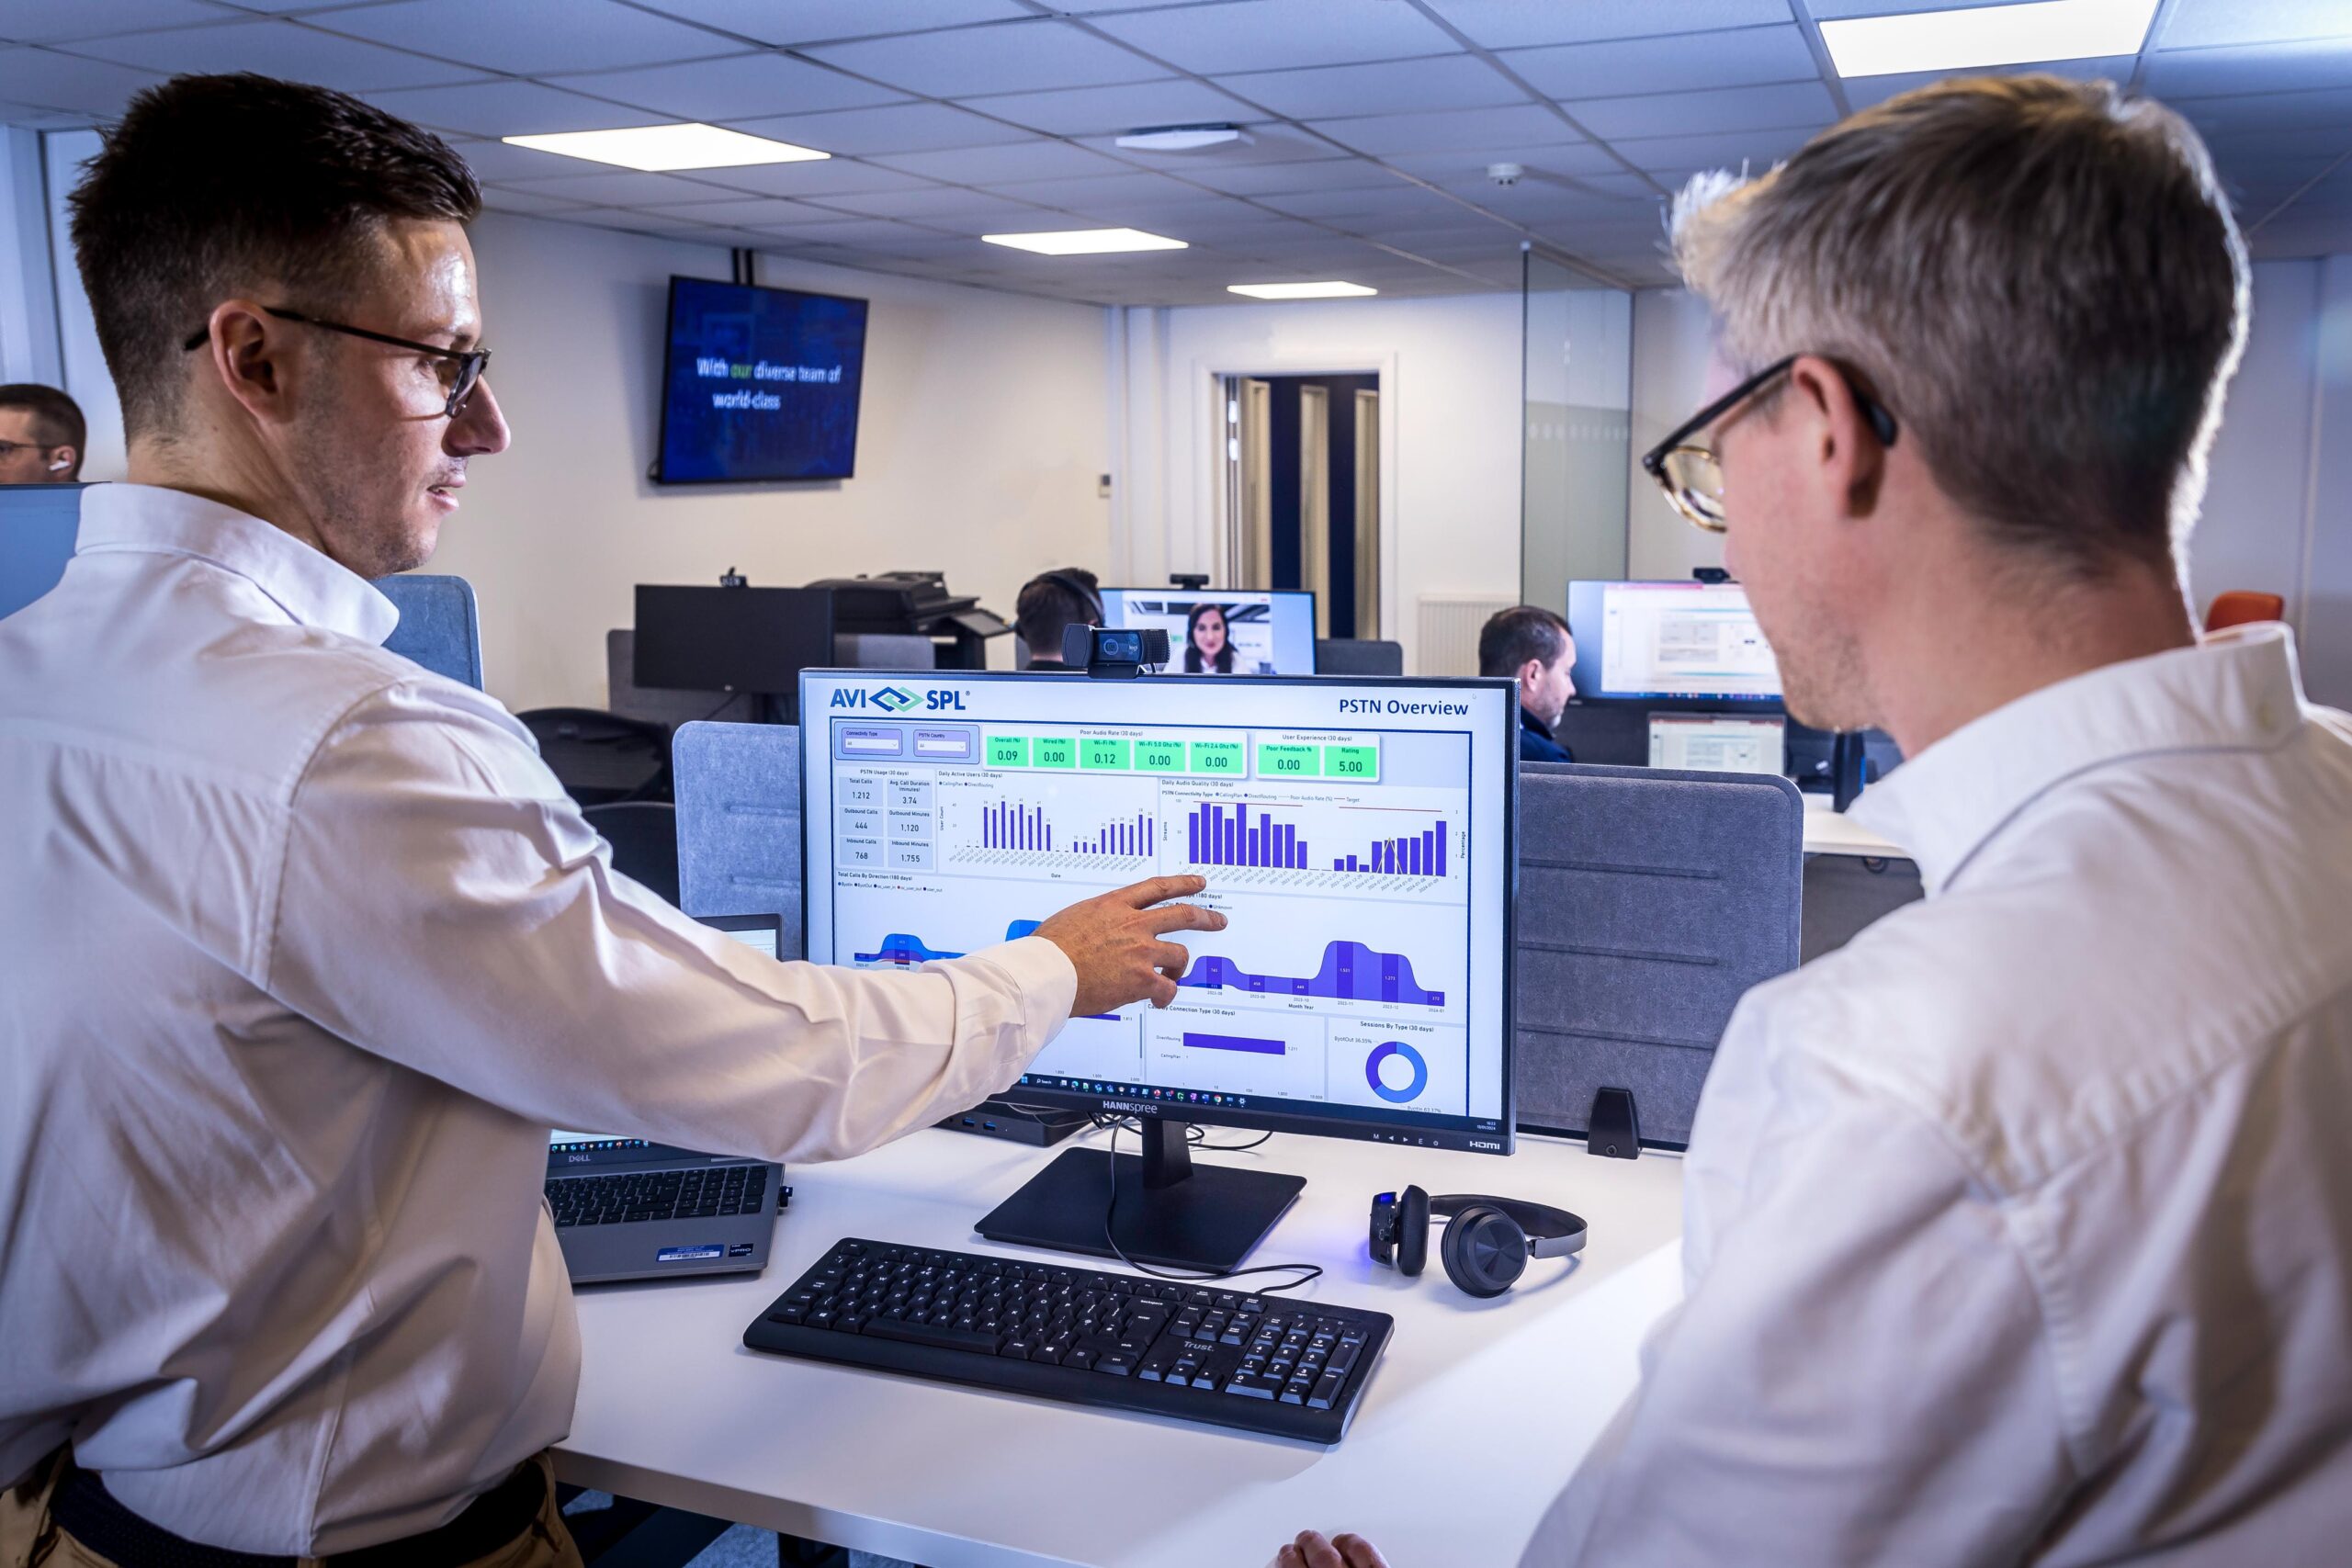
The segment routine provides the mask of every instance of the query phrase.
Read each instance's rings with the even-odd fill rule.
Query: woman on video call
[[[1188,673],[1211,672],[1228,675],[1234,671],[1234,651],[1228,640],[1227,618],[1221,605],[1204,603],[1194,606],[1189,615],[1183,669]]]

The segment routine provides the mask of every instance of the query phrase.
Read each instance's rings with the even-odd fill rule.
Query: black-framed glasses
[[[413,341],[304,314],[289,309],[264,306],[263,310],[272,317],[432,356],[455,368],[444,378],[448,383],[444,416],[453,419],[462,413],[471,394],[484,374],[492,351],[486,349],[457,350]],[[183,350],[193,351],[204,345],[209,335],[209,322],[187,338]]]
[[[1686,421],[1642,457],[1642,468],[1660,485],[1669,504],[1693,525],[1711,533],[1724,533],[1727,525],[1723,502],[1724,482],[1720,460],[1713,449],[1690,439],[1785,373],[1804,355],[1792,354],[1756,372]],[[1863,389],[1850,371],[1836,366],[1880,444],[1890,446],[1896,441],[1898,426],[1892,413]]]

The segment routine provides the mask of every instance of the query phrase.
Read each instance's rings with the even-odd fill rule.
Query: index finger
[[[1148,932],[1160,933],[1181,930],[1220,931],[1226,928],[1228,919],[1223,913],[1202,906],[1178,903],[1145,909],[1142,924]]]
[[[1185,874],[1155,877],[1130,886],[1110,896],[1140,909],[1168,899],[1188,897],[1204,891],[1207,885],[1205,878],[1198,875]]]

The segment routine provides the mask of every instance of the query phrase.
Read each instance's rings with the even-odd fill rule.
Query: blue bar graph
[[[1229,807],[1205,802],[1188,815],[1186,831],[1187,858],[1191,863],[1288,869],[1306,869],[1309,845],[1298,837],[1295,825],[1274,823],[1270,811],[1256,810],[1246,803]]]
[[[1056,829],[1044,807],[1002,801],[981,810],[981,848],[1052,852],[1057,849]],[[1141,811],[1132,818],[1107,824],[1081,837],[1062,839],[1060,852],[1075,855],[1111,854],[1137,858],[1152,855],[1157,845],[1150,814]]]
[[[1447,874],[1447,826],[1442,819],[1419,833],[1373,840],[1361,854],[1337,855],[1330,860],[1330,869],[1337,872],[1442,877]]]

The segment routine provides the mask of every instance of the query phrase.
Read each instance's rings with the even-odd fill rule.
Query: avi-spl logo
[[[919,694],[896,685],[876,689],[837,689],[832,695],[830,705],[834,708],[871,708],[895,715],[921,706],[929,712],[964,709],[964,694],[961,691],[933,689],[925,694]]]

